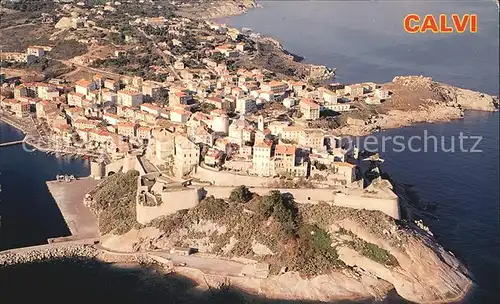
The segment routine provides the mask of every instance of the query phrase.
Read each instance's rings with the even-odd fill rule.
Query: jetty
[[[0,147],[4,147],[16,145],[21,144],[24,142],[24,138],[23,140],[12,141],[10,142],[0,143]]]
[[[84,203],[85,196],[89,192],[100,182],[91,178],[82,178],[64,182],[58,181],[58,180],[46,182],[48,188],[60,210],[71,233],[71,237],[66,237],[49,241],[50,242],[58,242],[72,240],[97,238],[99,235],[97,218],[91,210]]]

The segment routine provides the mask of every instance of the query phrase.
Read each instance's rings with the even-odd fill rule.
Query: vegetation
[[[324,164],[317,161],[314,161],[313,164],[313,166],[317,169],[321,171],[329,169],[328,168],[328,166]]]
[[[237,187],[230,193],[229,200],[230,202],[239,203],[246,203],[252,199],[252,193],[246,186],[242,185]]]
[[[224,215],[225,210],[227,209],[228,205],[223,199],[214,198],[213,196],[210,196],[205,199],[201,201],[199,205],[191,210],[192,211],[191,215],[198,219],[202,219],[217,222],[221,220]]]
[[[287,267],[292,270],[297,271],[305,275],[314,275],[327,273],[334,269],[345,266],[339,259],[335,248],[331,246],[332,242],[327,232],[316,225],[305,223],[291,196],[281,194],[278,190],[272,191],[267,195],[261,196],[250,192],[246,186],[237,186],[231,193],[228,202],[210,196],[201,201],[199,205],[191,209],[180,211],[174,214],[153,221],[153,225],[178,240],[172,240],[182,246],[195,246],[196,240],[207,237],[212,245],[211,252],[224,255],[257,259],[270,264],[273,273],[278,273],[281,267]],[[218,230],[207,232],[192,229],[194,223],[215,223]],[[257,255],[253,248],[254,242],[260,243],[273,251],[272,255]],[[173,231],[188,230],[188,235],[172,235]],[[234,247],[227,249],[231,237],[237,241]]]
[[[212,111],[216,109],[216,106],[210,103],[207,103],[205,102],[200,104],[200,111],[201,111],[206,114],[208,114]]]
[[[348,245],[365,256],[378,263],[389,266],[393,267],[395,266],[399,266],[397,259],[393,256],[386,250],[374,244],[366,242],[360,239],[353,236],[354,241],[348,242]]]
[[[345,266],[342,261],[338,260],[338,255],[335,248],[331,247],[332,241],[327,232],[314,225],[304,224],[299,231],[299,252],[296,264],[292,266],[292,269],[300,271],[305,274],[314,275],[323,274],[327,273],[333,269]]]
[[[17,1],[3,1],[2,0],[1,5],[6,8],[23,12],[45,11],[49,11],[54,9],[55,8],[54,3],[54,1],[43,1],[23,0],[19,0]]]
[[[73,40],[65,40],[58,44],[51,50],[49,54],[50,58],[60,60],[65,60],[70,59],[76,56],[84,55],[88,51],[86,45],[81,43],[76,40],[72,39]]]
[[[123,56],[112,58],[100,59],[93,62],[90,66],[96,68],[102,68],[107,69],[114,73],[125,75],[143,77],[144,79],[162,82],[165,81],[168,76],[167,74],[158,74],[150,67],[154,65],[159,66],[164,66],[165,64],[162,58],[155,53],[143,52],[130,52]]]
[[[99,229],[102,234],[112,233],[119,234],[123,234],[127,232],[137,224],[136,219],[136,213],[135,204],[137,189],[137,178],[140,174],[136,171],[130,171],[126,173],[118,172],[107,178],[99,187],[92,196],[93,201],[91,207],[98,214],[99,224]]]

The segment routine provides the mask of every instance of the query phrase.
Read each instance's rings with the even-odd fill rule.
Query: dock
[[[99,237],[98,226],[98,222],[96,217],[92,211],[84,204],[84,198],[87,193],[93,189],[100,181],[89,178],[82,178],[70,182],[48,181],[46,183],[48,188],[59,208],[71,233],[70,240],[87,239]],[[63,240],[58,241],[67,241],[68,237]]]

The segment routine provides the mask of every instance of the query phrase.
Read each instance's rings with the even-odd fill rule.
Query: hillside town
[[[346,152],[327,131],[308,127],[307,122],[318,119],[322,113],[349,111],[351,100],[361,98],[369,102],[374,99],[378,101],[388,98],[388,92],[380,88],[376,84],[332,85],[328,88],[311,86],[304,82],[273,78],[263,69],[229,71],[224,64],[215,64],[213,68],[207,68],[203,78],[187,77],[180,83],[157,82],[144,80],[140,77],[123,77],[119,80],[109,79],[95,73],[90,80],[82,79],[73,83],[36,82],[13,84],[13,98],[2,98],[3,115],[10,115],[22,120],[32,117],[47,126],[52,141],[104,153],[111,159],[120,159],[129,151],[151,149],[156,156],[150,161],[157,166],[162,166],[170,155],[175,155],[175,174],[180,177],[187,175],[200,163],[225,170],[232,170],[258,176],[278,176],[284,174],[299,177],[310,177],[311,164],[336,165],[346,160]],[[191,69],[180,69],[182,75],[192,75]],[[167,102],[158,102],[159,96],[167,96]]]
[[[41,81],[29,81],[1,76],[4,89],[1,99],[2,115],[34,125],[45,132],[39,135],[47,148],[57,143],[58,151],[79,149],[108,162],[120,159],[132,151],[142,154],[156,168],[172,167],[172,175],[181,178],[191,174],[200,165],[261,177],[286,177],[322,178],[310,173],[317,167],[334,167],[340,182],[345,184],[353,182],[353,167],[346,162],[346,154],[337,139],[326,130],[311,126],[311,122],[351,111],[352,102],[378,104],[390,98],[390,92],[375,83],[349,84],[321,84],[318,80],[330,76],[329,71],[320,67],[305,65],[309,75],[305,76],[296,71],[288,75],[261,67],[247,67],[240,63],[261,55],[263,46],[278,43],[247,30],[243,31],[210,21],[197,20],[181,17],[150,17],[131,17],[127,25],[133,28],[134,34],[117,39],[124,45],[105,58],[93,59],[87,55],[74,57],[68,61],[88,69],[81,79],[52,78]],[[94,11],[99,17],[116,11],[117,2],[89,8],[79,5],[71,9],[71,17],[61,17],[53,26],[57,29],[70,28],[74,30],[98,27],[89,17]],[[7,64],[28,64],[46,57],[51,58],[52,46],[28,46],[25,52],[2,53],[2,61]],[[153,73],[140,71],[135,74],[127,71],[132,56],[136,56],[140,38],[149,41],[149,56],[155,57],[155,64],[144,67]],[[116,73],[116,68],[125,74]],[[31,137],[29,142],[37,142]]]

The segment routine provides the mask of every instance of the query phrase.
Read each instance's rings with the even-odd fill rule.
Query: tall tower
[[[259,115],[258,120],[258,130],[263,131],[264,131],[264,119],[262,115]]]

